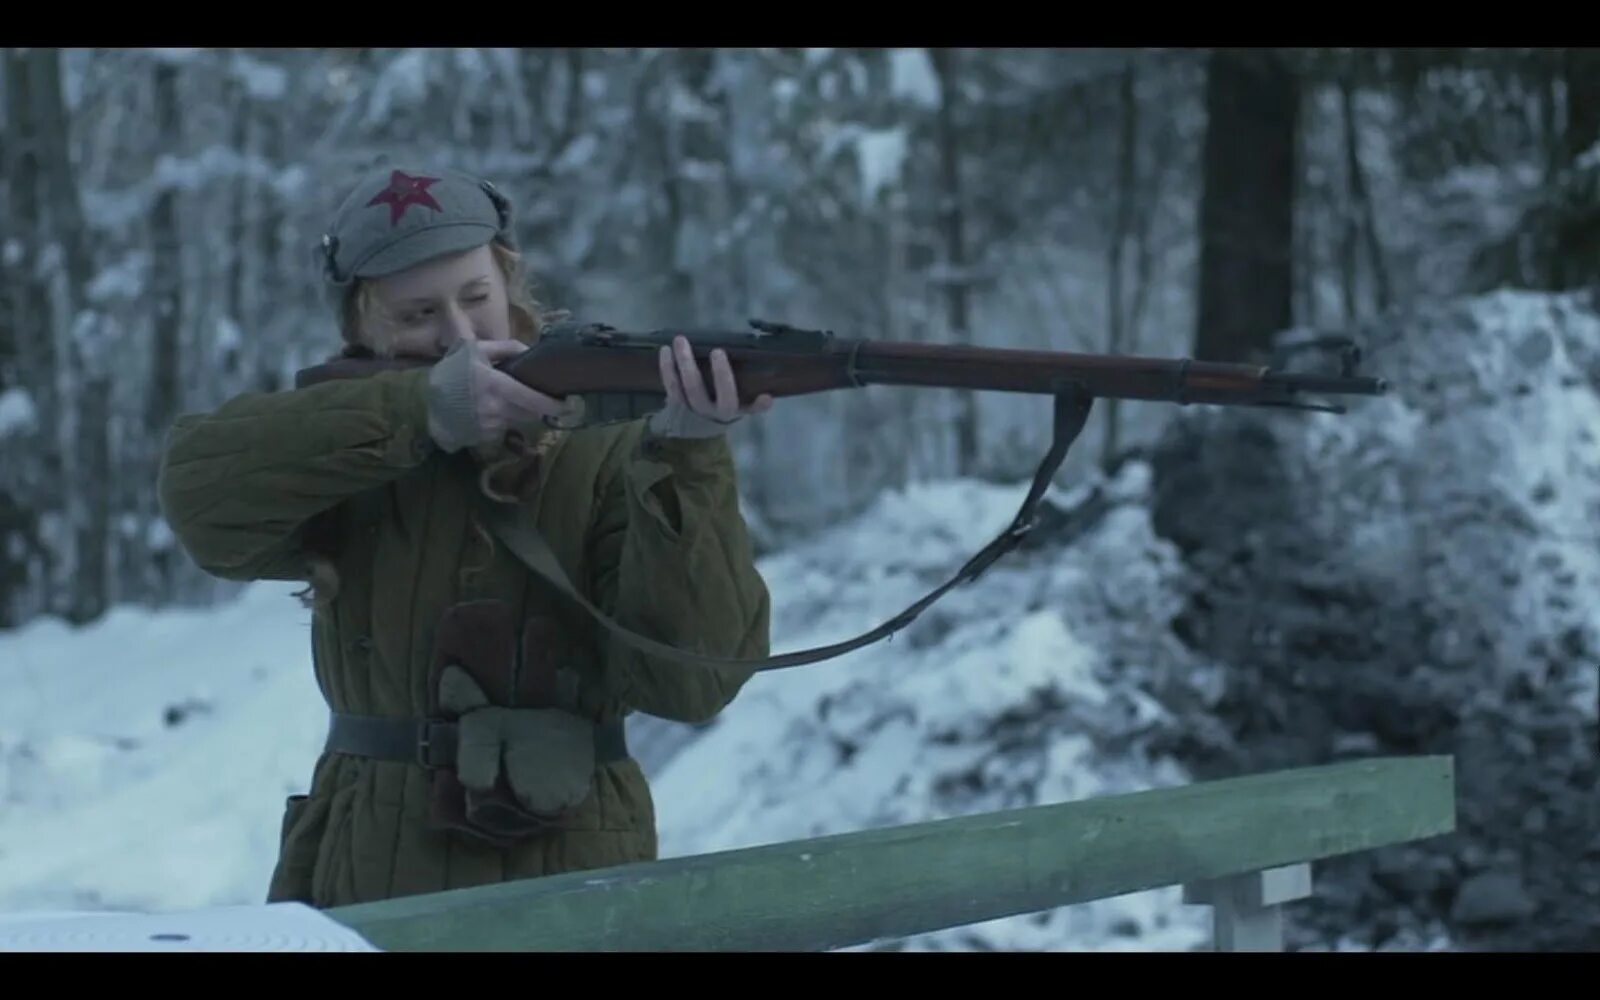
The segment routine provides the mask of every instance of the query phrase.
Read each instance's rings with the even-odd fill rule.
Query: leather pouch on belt
[[[569,703],[556,669],[550,641],[553,624],[541,619],[530,620],[518,638],[509,607],[497,600],[464,603],[451,608],[441,620],[429,686],[434,716],[456,722],[458,733],[456,769],[434,771],[432,814],[434,826],[465,832],[500,847],[560,824],[589,796],[595,767],[594,724],[557,706]]]

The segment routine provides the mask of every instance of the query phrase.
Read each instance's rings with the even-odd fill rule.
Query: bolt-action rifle
[[[576,430],[645,416],[666,404],[656,353],[679,335],[686,337],[710,385],[710,354],[720,348],[728,358],[744,405],[765,394],[778,398],[875,385],[962,389],[1049,395],[1054,398],[1054,438],[1018,514],[1004,531],[969,560],[952,579],[880,627],[848,641],[759,660],[733,660],[692,654],[630,631],[612,621],[573,587],[538,534],[494,505],[484,507],[492,527],[523,561],[590,613],[615,636],[649,654],[700,666],[766,670],[825,660],[893,635],[956,584],[972,581],[1022,540],[1035,524],[1035,508],[1086,421],[1094,398],[1228,406],[1270,407],[1343,413],[1343,406],[1317,399],[1323,396],[1380,396],[1388,390],[1384,379],[1356,374],[1360,353],[1353,343],[1338,341],[1340,368],[1336,374],[1296,373],[1253,364],[840,338],[832,333],[752,319],[749,330],[671,330],[630,333],[601,324],[563,324],[550,327],[523,353],[497,366],[530,387],[569,404],[562,426]],[[297,373],[296,387],[433,363],[434,358],[339,358]]]

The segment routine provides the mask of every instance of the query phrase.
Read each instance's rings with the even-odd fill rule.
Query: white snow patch
[[[0,437],[30,434],[38,428],[37,410],[31,395],[24,389],[16,386],[0,392]]]
[[[865,129],[856,136],[855,143],[861,177],[862,198],[864,203],[871,205],[880,191],[897,183],[900,178],[908,150],[908,137],[903,125],[879,130]]]
[[[933,109],[939,107],[942,97],[938,78],[927,51],[921,48],[895,49],[891,54],[891,92],[895,97],[924,108]]]

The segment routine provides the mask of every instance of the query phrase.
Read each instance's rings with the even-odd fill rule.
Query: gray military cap
[[[409,170],[383,166],[366,174],[336,210],[331,229],[321,238],[325,277],[335,298],[357,278],[375,278],[394,273],[440,256],[475,249],[498,236],[513,246],[511,204],[491,183],[454,170]]]

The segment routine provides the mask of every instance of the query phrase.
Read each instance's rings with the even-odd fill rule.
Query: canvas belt
[[[455,723],[436,720],[366,716],[332,713],[324,751],[387,760],[419,763],[427,769],[453,768],[456,760],[458,728]],[[617,720],[594,725],[596,764],[611,763],[629,758],[623,721]]]

